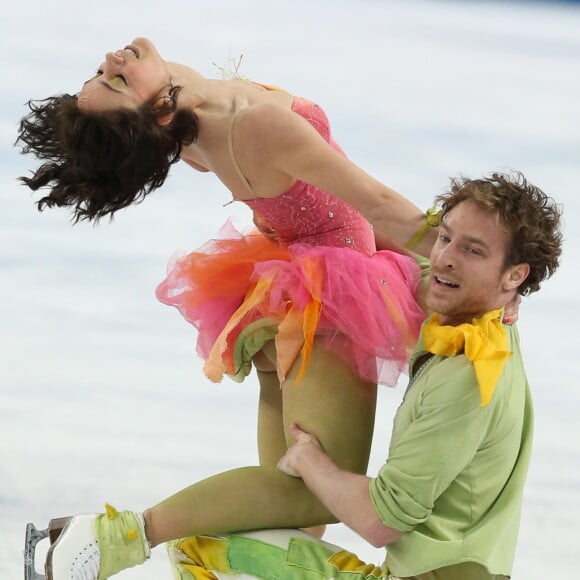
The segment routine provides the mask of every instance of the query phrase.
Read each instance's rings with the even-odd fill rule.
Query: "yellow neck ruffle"
[[[455,326],[442,326],[439,322],[439,317],[437,313],[432,314],[423,327],[422,334],[425,350],[433,354],[447,357],[462,353],[473,363],[475,372],[479,387],[482,407],[487,405],[491,400],[506,361],[512,353],[508,348],[508,339],[506,331],[500,321],[504,309],[499,309],[488,312],[478,319],[473,319],[472,323],[466,323]]]

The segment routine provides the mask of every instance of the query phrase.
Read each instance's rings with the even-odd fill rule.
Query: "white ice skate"
[[[33,524],[27,524],[25,547],[25,580],[94,580],[98,579],[100,556],[95,531],[95,522],[96,514],[86,514],[67,518],[52,519],[47,530],[37,530]],[[48,537],[51,544],[47,554],[44,574],[37,572],[34,566],[34,559],[36,546],[39,541]]]
[[[45,570],[47,580],[97,580],[99,572],[100,555],[95,530],[95,524],[96,514],[86,514],[72,517],[68,522],[56,540],[51,546],[48,551]]]
[[[126,511],[120,513],[107,504],[105,514],[85,514],[51,520],[47,529],[40,531],[32,524],[28,524],[26,531],[25,552],[25,580],[98,580],[101,565],[106,578],[121,570],[144,562],[150,556],[150,549],[144,533],[144,524],[142,515]],[[35,570],[35,549],[39,541],[48,537],[51,544],[47,554],[44,575]]]

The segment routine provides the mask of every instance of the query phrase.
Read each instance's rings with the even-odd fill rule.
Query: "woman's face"
[[[92,78],[85,82],[78,96],[78,105],[81,110],[96,112],[125,108],[136,109],[155,95],[168,93],[171,81],[166,62],[161,58],[152,42],[144,38],[136,38],[131,44],[122,49],[107,53],[104,61],[99,67],[97,72]]]

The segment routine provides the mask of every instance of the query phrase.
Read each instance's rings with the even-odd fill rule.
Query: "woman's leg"
[[[237,469],[214,476],[190,486],[145,512],[147,536],[153,545],[169,540],[192,535],[280,527],[305,527],[332,522],[336,520],[299,479],[290,477],[270,465]],[[376,386],[358,378],[348,365],[337,356],[322,349],[316,340],[309,370],[300,383],[295,383],[300,361],[296,362],[282,388],[283,425],[286,429],[291,422],[296,422],[304,429],[316,435],[324,448],[338,465],[345,469],[361,473],[366,472],[372,439],[376,398]],[[274,443],[271,448],[260,452],[267,463],[279,453],[280,443]],[[277,421],[266,421],[273,425]],[[292,444],[287,435],[288,444]]]
[[[258,412],[258,442],[259,462],[261,467],[275,467],[287,449],[286,438],[284,426],[282,389],[276,370],[276,354],[274,341],[270,341],[254,359],[254,366],[257,372],[260,388],[260,392]],[[326,528],[324,525],[304,528],[304,530],[315,537],[322,538]]]
[[[299,368],[299,360],[293,367],[282,387],[284,428],[288,447],[295,443],[286,432],[291,423],[296,423],[304,430],[315,435],[328,455],[342,468],[357,473],[366,473],[371,447],[376,405],[377,385],[361,380],[343,360],[336,355],[323,349],[319,342],[315,342],[308,373],[300,382],[295,381]]]
[[[256,370],[260,388],[260,392],[258,408],[258,416],[257,435],[259,462],[260,466],[274,468],[287,449],[284,428],[282,391],[276,370],[276,355],[274,342],[270,341],[258,355],[253,360],[254,366]]]

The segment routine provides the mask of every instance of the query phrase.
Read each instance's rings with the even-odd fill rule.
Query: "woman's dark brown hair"
[[[34,191],[46,187],[51,191],[37,202],[38,210],[54,206],[72,208],[74,222],[81,220],[97,220],[131,204],[141,202],[146,195],[163,184],[173,163],[178,161],[182,149],[196,140],[198,132],[198,118],[192,111],[176,110],[179,87],[172,87],[167,98],[160,107],[158,95],[136,110],[124,109],[95,113],[79,110],[76,95],[63,94],[38,101],[28,101],[30,112],[21,120],[16,145],[20,145],[22,154],[33,153],[42,163],[30,177],[23,176],[19,179]],[[161,125],[159,119],[172,112],[174,117],[169,125]]]

